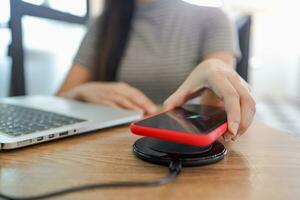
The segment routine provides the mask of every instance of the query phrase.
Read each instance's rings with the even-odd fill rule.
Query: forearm
[[[64,82],[56,94],[56,95],[61,96],[77,87],[78,86],[82,85],[87,82],[92,81],[92,77],[90,72],[84,67],[79,65],[73,65]]]
[[[235,70],[236,64],[236,60],[235,56],[231,53],[227,52],[215,52],[217,53],[213,53],[208,55],[204,57],[203,62],[204,62],[211,59],[216,59],[223,62],[226,66]]]

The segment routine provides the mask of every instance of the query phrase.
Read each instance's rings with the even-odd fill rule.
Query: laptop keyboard
[[[0,103],[0,132],[7,134],[11,136],[18,136],[35,132],[39,131],[43,131],[54,128],[58,128],[67,125],[69,125],[81,122],[86,121],[86,120],[74,118],[54,113],[26,107],[13,105],[10,104]]]

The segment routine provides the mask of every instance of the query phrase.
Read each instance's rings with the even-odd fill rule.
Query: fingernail
[[[238,130],[239,126],[239,123],[235,122],[233,122],[230,127],[230,130],[232,134],[237,135]]]

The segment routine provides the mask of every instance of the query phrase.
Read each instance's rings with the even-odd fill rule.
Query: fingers
[[[97,103],[101,103],[103,105],[108,106],[114,108],[121,108],[119,105],[111,101],[107,100],[103,100],[100,102]],[[96,103],[95,101],[94,103]]]
[[[99,96],[100,95],[94,94],[83,94],[82,96],[82,100],[84,100],[84,101],[96,104],[100,104],[111,107],[116,108],[121,108],[121,106],[114,102],[108,99],[104,99]]]
[[[118,92],[127,98],[131,102],[131,106],[137,107],[145,111],[145,113],[147,113],[151,114],[157,112],[158,110],[157,106],[150,100],[147,96],[137,89],[125,83],[120,83]],[[129,103],[128,101],[127,103]]]
[[[230,135],[224,136],[231,139],[237,135],[239,129],[241,118],[240,102],[240,98],[239,94],[235,88],[231,83],[230,81],[221,76],[220,77],[216,77],[212,80],[213,84],[209,83],[210,87],[220,99],[222,99],[224,102],[225,109],[227,113],[228,128]]]
[[[164,110],[170,110],[177,107],[181,106],[188,101],[188,100],[201,95],[207,88],[207,87],[200,85],[200,84],[195,87],[190,84],[190,80],[189,78],[164,102]]]
[[[124,95],[113,92],[110,93],[106,95],[106,101],[108,101],[112,102],[118,106],[120,108],[133,110],[141,112],[144,112],[144,110],[133,103],[125,96]]]
[[[231,94],[229,93],[230,96],[234,96],[238,95],[238,98],[236,96],[235,99],[240,99],[239,100],[240,112],[240,121],[238,125],[238,129],[236,133],[233,138],[228,132],[224,136],[225,141],[226,140],[230,140],[230,139],[234,140],[234,141],[248,129],[252,122],[255,114],[256,108],[255,109],[256,104],[255,101],[250,92],[248,84],[243,80],[236,74],[232,73],[227,76],[230,83],[235,90],[237,94]],[[228,115],[229,128],[230,132],[235,131],[235,125],[231,125],[231,120]],[[229,107],[225,105],[225,109],[227,107],[228,111],[232,109]]]
[[[241,115],[241,120],[239,128],[238,135],[237,136],[232,139],[235,140],[247,130],[251,124],[253,120],[256,110],[256,104],[254,99],[251,94],[249,89],[249,85],[237,75],[235,75],[230,77],[230,80],[235,87],[238,92],[240,97]]]
[[[151,114],[158,110],[154,103],[140,91],[124,83],[99,83],[95,84],[90,84],[86,87],[81,90],[80,95],[82,100],[94,103],[101,104],[116,108],[128,109],[137,111],[142,112],[146,114]]]
[[[176,92],[171,95],[164,103],[164,110],[170,110],[176,107],[178,107],[184,104],[186,101],[188,94],[187,95],[187,90],[186,90],[183,88],[179,88]]]

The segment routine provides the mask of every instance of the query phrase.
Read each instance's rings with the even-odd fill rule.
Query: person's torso
[[[146,5],[139,5],[137,9],[132,28],[131,36],[127,48],[117,75],[117,80],[125,82],[141,90],[151,99],[157,103],[162,103],[169,95],[173,93],[184,80],[199,63],[201,59],[201,48],[202,38],[204,30],[203,15],[200,8],[193,8],[196,6],[191,6],[178,0],[158,0],[157,2]]]

